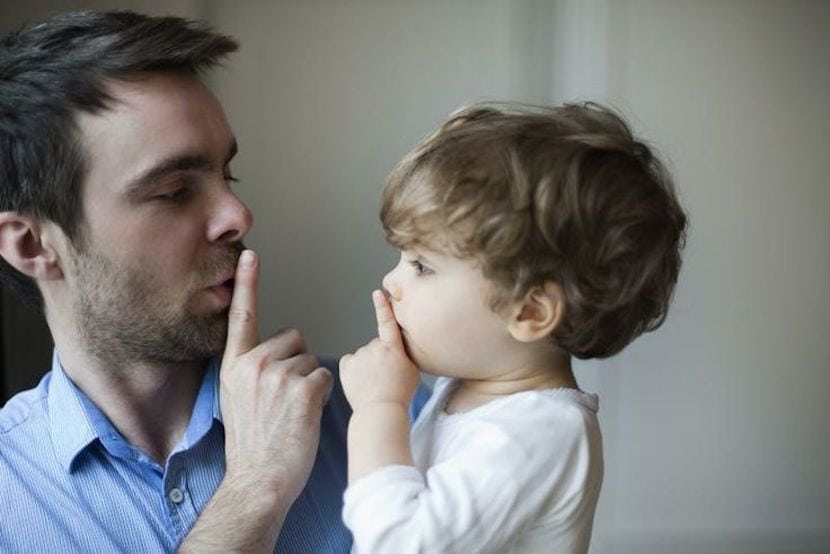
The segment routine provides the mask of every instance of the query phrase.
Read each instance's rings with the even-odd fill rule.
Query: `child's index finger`
[[[400,331],[389,301],[381,290],[374,290],[372,296],[377,322],[378,336],[381,340],[388,343],[400,343],[401,339]]]
[[[245,250],[241,254],[237,263],[234,279],[234,289],[229,310],[228,329],[224,358],[232,359],[245,353],[254,348],[259,342],[257,332],[257,291],[259,272],[259,266],[256,254],[251,250]]]

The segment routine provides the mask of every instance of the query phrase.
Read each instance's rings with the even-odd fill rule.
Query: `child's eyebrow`
[[[419,260],[431,266],[436,266],[436,261],[433,255],[426,254],[422,251],[416,251],[415,253]]]

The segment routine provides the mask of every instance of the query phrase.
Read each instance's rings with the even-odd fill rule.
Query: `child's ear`
[[[547,337],[554,331],[564,315],[565,308],[564,297],[560,286],[553,282],[548,282],[543,285],[532,288],[523,299],[516,303],[510,315],[508,330],[515,339],[521,342],[532,342]]]
[[[0,212],[0,254],[8,264],[20,272],[36,281],[61,279],[63,275],[55,242],[52,237],[53,232],[60,233],[56,225],[49,225],[48,231],[37,218],[16,212]]]

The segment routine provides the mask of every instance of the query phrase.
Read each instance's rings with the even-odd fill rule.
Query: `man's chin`
[[[207,346],[206,351],[211,357],[222,353],[226,345],[228,330],[227,309],[215,315],[213,323],[205,334]]]
[[[180,326],[173,334],[171,342],[177,346],[173,349],[178,352],[178,361],[192,361],[201,360],[220,355],[224,350],[227,337],[227,310],[218,313],[193,319],[189,322]],[[168,349],[168,355],[175,354]]]

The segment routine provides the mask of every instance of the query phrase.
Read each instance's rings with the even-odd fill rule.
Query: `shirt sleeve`
[[[425,474],[410,466],[388,466],[366,475],[348,488],[344,497],[344,521],[353,533],[356,553],[405,554],[411,552],[502,552],[522,531],[535,523],[543,513],[555,512],[558,506],[574,505],[574,498],[581,494],[588,474],[585,445],[585,430],[577,419],[570,423],[559,418],[553,423],[531,406],[517,406],[509,411],[525,416],[495,420],[487,418],[470,422],[452,448],[453,453],[427,470]]]

